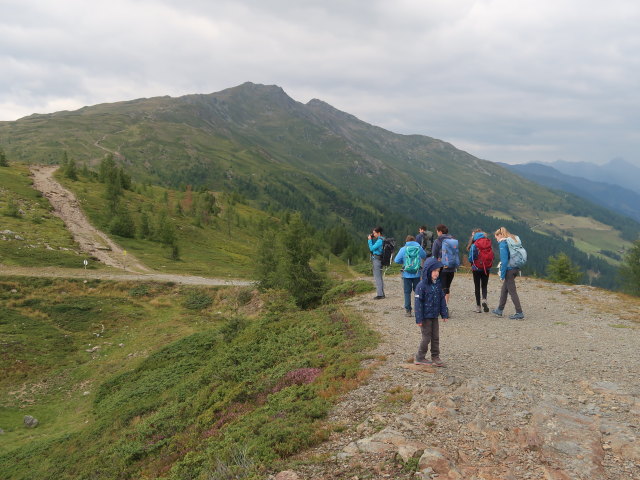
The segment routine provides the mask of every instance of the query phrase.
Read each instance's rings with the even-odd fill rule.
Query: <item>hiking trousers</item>
[[[431,344],[431,357],[438,357],[440,353],[439,344],[439,322],[438,318],[422,319],[421,331],[422,337],[416,357],[417,362],[424,360]]]
[[[413,297],[412,292],[415,292],[415,289],[421,279],[419,277],[413,278],[409,278],[403,277],[404,301],[405,301],[404,306],[405,310],[410,312],[412,309],[412,299]]]
[[[479,307],[481,304],[481,298],[480,294],[482,290],[482,299],[487,299],[487,289],[489,277],[489,273],[482,270],[472,270],[475,292],[476,303]]]
[[[518,275],[520,270],[518,268],[514,268],[506,271],[505,278],[502,285],[498,310],[502,311],[506,304],[507,300],[507,296],[510,295],[514,305],[516,312],[521,314],[522,310],[519,298],[516,289],[515,277]]]
[[[377,296],[385,297],[382,270],[381,256],[374,255],[372,258],[372,263],[373,275],[376,286]]]

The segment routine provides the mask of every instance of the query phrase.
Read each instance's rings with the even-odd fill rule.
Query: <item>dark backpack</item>
[[[460,261],[458,245],[458,240],[453,238],[446,238],[442,240],[441,261],[443,265],[448,268],[456,268],[460,265]]]
[[[395,249],[395,240],[392,238],[384,238],[382,247],[383,249],[381,256],[381,266],[390,266],[392,256]]]
[[[434,234],[430,231],[426,231],[421,234],[422,235],[421,240],[421,245],[427,254],[427,256],[431,256],[432,254],[432,249]]]
[[[491,240],[486,237],[481,237],[474,242],[476,250],[476,255],[473,264],[477,269],[482,270],[486,273],[489,271],[493,264],[494,258],[494,254],[492,248]]]

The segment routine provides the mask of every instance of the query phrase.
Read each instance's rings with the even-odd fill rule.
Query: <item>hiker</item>
[[[445,322],[449,315],[446,301],[440,278],[443,264],[434,257],[428,257],[425,262],[421,281],[416,288],[415,299],[415,314],[416,322],[420,327],[422,336],[418,351],[414,360],[415,365],[433,365],[439,367],[445,367],[440,357],[439,324],[439,315]],[[426,357],[430,344],[431,350],[431,359]]]
[[[420,244],[425,251],[428,257],[432,255],[432,248],[434,237],[433,232],[429,231],[427,225],[419,226],[419,232],[416,237],[416,241]]]
[[[371,255],[373,274],[376,286],[377,294],[374,299],[379,300],[385,298],[382,271],[382,258],[384,237],[382,235],[383,229],[379,226],[373,229],[371,234],[368,237],[368,244]]]
[[[499,272],[501,280],[503,280],[498,307],[492,311],[493,314],[501,317],[507,300],[507,296],[510,295],[517,313],[509,316],[510,319],[523,320],[524,316],[516,289],[515,277],[519,274],[520,270],[517,260],[512,252],[514,247],[510,246],[510,242],[515,248],[523,248],[518,236],[512,234],[504,227],[500,227],[494,234],[499,246],[500,257]]]
[[[494,256],[492,248],[491,241],[481,229],[473,229],[467,248],[469,253],[468,258],[471,265],[474,284],[476,304],[475,312],[479,313],[483,312],[489,312],[489,308],[487,302],[487,289],[490,271],[493,264]]]
[[[423,248],[416,240],[414,236],[410,235],[406,237],[406,243],[399,251],[395,257],[394,262],[399,264],[403,264],[402,274],[404,294],[404,300],[405,316],[412,317],[412,292],[415,292],[416,287],[420,280],[422,262],[428,256]]]
[[[451,236],[446,225],[440,224],[436,226],[436,231],[438,236],[433,243],[432,252],[433,257],[443,263],[443,269],[440,276],[442,284],[442,288],[445,293],[447,304],[449,303],[450,289],[456,270],[460,263],[458,247],[458,241]]]

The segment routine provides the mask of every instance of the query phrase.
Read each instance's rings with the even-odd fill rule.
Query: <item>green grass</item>
[[[366,373],[360,370],[361,353],[377,340],[356,315],[335,304],[315,311],[299,311],[288,296],[280,292],[268,292],[263,298],[246,287],[188,288],[172,284],[41,279],[0,277],[0,369],[0,425],[6,433],[0,437],[0,477],[16,479],[212,478],[216,472],[227,471],[248,478],[260,478],[279,461],[325,438],[328,432],[322,421],[337,396],[358,384]],[[41,423],[33,430],[22,425],[23,415],[33,415]]]
[[[77,246],[61,220],[52,214],[50,203],[33,188],[27,166],[14,165],[0,168],[0,232],[9,231],[14,233],[0,233],[0,264],[20,266],[36,266],[81,267],[84,256],[78,255]],[[6,214],[11,204],[17,207],[18,213],[14,216]]]

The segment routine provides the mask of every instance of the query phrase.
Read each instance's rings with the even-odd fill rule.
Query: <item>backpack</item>
[[[527,260],[527,253],[522,244],[518,236],[517,241],[512,239],[511,237],[507,237],[506,241],[509,249],[509,256],[508,267],[519,268],[525,264]]]
[[[441,261],[445,267],[452,268],[456,268],[460,265],[460,261],[458,245],[458,240],[453,238],[446,238],[442,240]]]
[[[492,249],[491,240],[486,237],[481,237],[474,242],[476,249],[477,253],[475,258],[473,264],[477,269],[482,270],[486,273],[489,271],[493,264],[494,258],[494,254]]]
[[[421,245],[423,249],[424,249],[427,254],[427,256],[431,256],[432,252],[432,248],[434,233],[428,230],[423,233],[422,232]]]
[[[395,249],[395,240],[392,238],[384,238],[383,243],[383,250],[381,256],[381,265],[386,267],[390,266],[392,256]]]
[[[404,254],[404,270],[406,273],[415,274],[420,270],[421,264],[420,251],[420,247],[416,246],[406,246]]]

